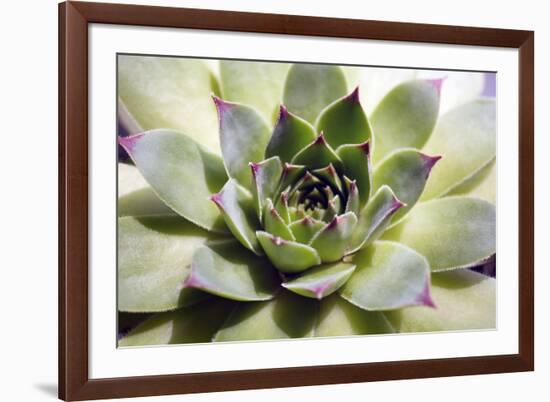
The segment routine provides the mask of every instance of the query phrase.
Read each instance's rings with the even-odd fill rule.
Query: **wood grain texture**
[[[534,161],[534,33],[526,31],[312,17],[96,3],[65,2],[59,5],[59,398],[66,400],[76,400],[267,388],[465,375],[533,370],[534,366]],[[88,105],[88,23],[101,23],[316,36],[503,47],[519,49],[519,190],[519,337],[519,354],[509,355],[321,366],[103,379],[90,381],[88,373]]]

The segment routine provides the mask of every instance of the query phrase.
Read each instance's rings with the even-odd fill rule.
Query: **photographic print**
[[[267,61],[223,60],[119,53],[117,61],[118,243],[117,295],[119,347],[155,345],[391,334],[496,329],[496,73],[481,71],[459,71]]]

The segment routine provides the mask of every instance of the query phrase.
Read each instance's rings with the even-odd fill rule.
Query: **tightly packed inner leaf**
[[[444,275],[438,271],[460,271],[486,260],[495,254],[495,208],[491,203],[467,195],[481,183],[486,183],[495,158],[492,136],[493,105],[490,100],[474,101],[449,112],[439,124],[438,116],[443,80],[413,80],[400,83],[385,96],[369,117],[360,102],[359,87],[349,90],[346,80],[348,73],[338,66],[250,64],[226,61],[220,64],[221,80],[211,105],[218,113],[220,157],[194,142],[195,135],[158,128],[119,140],[137,168],[120,170],[134,181],[122,195],[120,218],[119,286],[121,310],[137,312],[177,311],[154,316],[125,338],[123,345],[262,339],[381,333],[458,326],[441,312],[429,313],[441,301],[443,306],[464,306],[464,328],[490,326],[495,321],[489,310],[476,314],[474,305],[453,299],[452,281],[460,281],[463,295],[481,289],[481,298],[494,297],[494,279],[465,275]],[[483,137],[483,146],[470,155],[450,154],[449,144],[459,141],[460,126],[466,128],[469,140],[477,133]],[[214,321],[196,331],[191,328],[201,313]],[[133,106],[140,100],[125,101],[130,114],[142,110]],[[125,95],[140,94],[127,79]],[[454,169],[449,175],[438,172],[441,158],[445,170]],[[255,79],[264,92],[249,87]],[[126,76],[132,64],[131,58],[124,65]],[[473,144],[461,145],[460,150],[472,150]],[[432,276],[439,287],[432,294]],[[153,216],[132,218],[135,213]],[[438,180],[431,184],[432,170]]]

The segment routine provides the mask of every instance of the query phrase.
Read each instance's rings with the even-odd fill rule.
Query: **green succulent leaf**
[[[184,285],[189,288],[196,288],[215,295],[238,301],[252,301],[269,300],[274,296],[280,285],[280,279],[277,272],[265,258],[259,257],[240,246],[238,242],[231,240],[225,241],[211,242],[197,249],[193,256],[190,274],[186,278]]]
[[[307,166],[310,169],[318,169],[323,168],[331,164],[338,169],[342,166],[342,162],[339,157],[326,141],[323,132],[316,139],[295,155],[291,164]]]
[[[357,215],[359,215],[360,209],[360,201],[358,188],[355,180],[346,183],[348,195],[345,208],[345,212],[352,212]],[[349,180],[347,177],[344,179]]]
[[[254,233],[260,227],[260,223],[254,209],[253,199],[248,191],[233,179],[229,179],[219,193],[213,195],[209,198],[216,204],[223,216],[226,224],[233,235],[248,249],[259,255],[263,254],[262,253]]]
[[[214,337],[214,342],[273,339],[312,337],[318,310],[317,301],[299,296],[291,292],[283,291],[274,299],[266,302],[248,303],[240,303]]]
[[[310,242],[314,235],[320,231],[321,229],[325,227],[326,223],[322,221],[313,218],[309,216],[306,216],[301,219],[291,223],[289,227],[293,234],[295,238],[298,242],[306,244]]]
[[[271,199],[267,199],[266,208],[264,215],[264,227],[266,231],[276,236],[283,238],[283,239],[292,241],[296,240],[294,235],[283,219],[279,214],[273,205]]]
[[[294,64],[290,69],[286,79],[283,96],[283,101],[290,111],[310,122],[314,123],[321,110],[335,100],[345,95],[347,91],[347,85],[345,76],[342,69],[338,66],[306,64]]]
[[[496,176],[497,172],[495,160],[488,167],[483,169],[480,173],[483,173],[481,178],[478,177],[476,181],[481,180],[474,188],[468,189],[468,195],[481,198],[495,204],[496,200],[496,196],[497,186],[496,182],[497,178]],[[455,193],[453,191],[453,196]]]
[[[392,324],[399,332],[419,332],[487,329],[496,328],[496,282],[493,278],[468,270],[454,270],[446,272],[433,273],[431,283],[432,297],[437,308],[435,309],[420,306],[407,308],[385,313]]]
[[[296,165],[290,164],[285,162],[283,168],[283,172],[280,180],[278,192],[282,192],[287,190],[292,191],[297,188],[297,183],[299,183],[306,172],[306,167],[302,165]]]
[[[217,81],[204,62],[197,60],[184,59],[173,57],[149,57],[125,55],[118,55],[118,93],[127,109],[143,131],[157,129],[174,129],[187,135],[197,142],[216,152],[219,152],[219,144],[216,111],[210,97],[211,92],[217,92]]]
[[[334,294],[321,300],[320,304],[318,321],[315,330],[315,337],[326,337],[352,335],[381,334],[391,333],[395,332],[383,312],[371,312],[357,307],[343,299],[336,294]]]
[[[299,276],[287,282],[283,283],[283,287],[299,295],[311,298],[321,299],[328,296],[336,291],[345,283],[355,270],[355,265],[347,263],[339,262],[338,263],[326,264],[318,266],[308,270]]]
[[[312,125],[305,120],[289,112],[285,106],[281,105],[278,119],[271,137],[266,149],[265,156],[267,157],[278,156],[284,162],[290,162],[295,155],[302,149],[310,143],[315,140],[316,134],[315,130]]]
[[[443,195],[481,170],[496,157],[496,106],[494,100],[484,99],[478,99],[452,109],[452,110],[442,116],[432,136],[424,149],[425,153],[443,155],[443,158],[432,174],[421,199],[425,200]]]
[[[395,196],[390,187],[384,185],[378,190],[359,214],[357,228],[351,237],[350,246],[350,253],[365,247],[381,236],[389,225],[394,214],[405,205]]]
[[[213,97],[214,101],[218,110],[221,151],[226,169],[230,177],[236,179],[242,185],[248,189],[252,189],[252,178],[249,163],[253,163],[258,162],[264,159],[264,151],[270,138],[270,132],[267,124],[263,118],[257,111],[250,107],[245,105],[225,101],[217,97]]]
[[[184,288],[183,283],[189,272],[193,254],[195,250],[209,240],[216,239],[213,235],[177,216],[163,217],[124,217],[118,219],[118,269],[117,273],[118,297],[118,310],[126,312],[154,312],[165,311],[192,304],[202,299],[205,295],[197,290]]]
[[[250,163],[254,184],[252,190],[254,201],[254,205],[259,219],[262,220],[262,215],[266,200],[269,198],[273,198],[276,193],[281,175],[283,171],[283,167],[279,158],[276,156],[257,163]]]
[[[316,250],[310,246],[296,242],[286,240],[263,231],[257,231],[256,235],[263,249],[273,265],[281,271],[288,273],[294,273],[301,272],[315,265],[319,265],[321,260]]]
[[[236,303],[222,299],[212,299],[190,307],[168,312],[155,314],[139,325],[126,336],[117,342],[119,347],[191,343],[201,343],[210,342],[215,333],[221,326],[234,307]]]
[[[322,229],[314,236],[310,242],[311,247],[316,249],[323,262],[331,262],[336,261],[342,258],[348,249],[349,240],[352,235],[357,223],[357,218],[353,212],[349,212],[342,215],[336,216]]]
[[[423,191],[431,171],[434,166],[441,157],[437,156],[432,157],[422,153],[415,149],[401,149],[390,154],[379,164],[375,170],[373,177],[373,189],[375,191],[383,185],[388,185],[395,193],[398,199],[407,205],[396,212],[392,219],[395,223],[404,216],[416,203]]]
[[[316,121],[316,126],[317,132],[324,132],[328,143],[334,148],[338,147],[345,144],[357,144],[366,142],[372,137],[371,128],[366,115],[359,101],[359,86],[352,93],[332,103],[323,110]]]
[[[372,172],[370,160],[370,142],[359,144],[343,145],[337,149],[337,153],[342,161],[344,174],[350,179],[355,180],[359,191],[359,197],[361,206],[366,204],[370,196],[372,184]]]
[[[280,217],[281,217],[286,224],[289,224],[291,219],[290,216],[290,211],[288,203],[289,199],[288,191],[283,191],[285,192],[280,193],[279,198],[275,204],[275,208]]]
[[[475,195],[477,189],[486,186],[488,191],[492,188],[492,194],[494,195],[496,188],[496,178],[495,174],[496,158],[495,157],[475,172],[450,189],[444,194],[441,196],[458,195]],[[494,196],[489,199],[481,197],[495,204],[495,198]]]
[[[127,137],[119,137],[119,142],[129,154],[143,176],[161,200],[173,210],[188,220],[210,231],[226,232],[227,230],[219,213],[213,204],[207,201],[210,194],[219,191],[227,177],[220,157],[208,151],[186,135],[170,130],[155,130],[148,132]]]
[[[118,216],[140,216],[163,215],[175,215],[175,212],[166,206],[157,196],[135,166],[123,163],[118,163],[118,193],[117,210]]]
[[[393,240],[403,243],[414,249],[427,258],[433,271],[438,271],[477,265],[491,256],[496,250],[496,213],[494,205],[486,201],[476,198],[460,196],[432,200],[418,204],[401,222],[387,231],[384,235],[384,239]]]
[[[430,267],[426,259],[415,251],[399,243],[378,241],[365,248],[353,256],[352,262],[358,267],[351,277],[339,291],[340,295],[351,303],[366,310],[389,310],[414,305],[434,306],[430,293]]]
[[[374,111],[370,119],[375,138],[374,162],[375,164],[395,149],[406,147],[421,149],[430,137],[436,123],[439,111],[441,79],[435,80],[412,80],[398,85],[385,96]]]
[[[229,60],[219,60],[220,76],[220,80],[223,97],[229,101],[242,103],[255,107],[267,121],[271,122],[279,102],[282,98],[284,82],[291,64],[283,63],[257,62]]]
[[[343,194],[345,190],[344,189],[342,182],[338,173],[334,166],[331,164],[323,168],[317,169],[312,170],[314,177],[321,178],[324,182],[328,184],[333,193],[338,193]]]

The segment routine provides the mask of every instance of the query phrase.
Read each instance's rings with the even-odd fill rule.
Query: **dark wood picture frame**
[[[59,398],[66,400],[77,400],[252,389],[434,377],[525,371],[534,370],[534,94],[534,32],[526,31],[342,19],[175,8],[96,3],[68,2],[59,5]],[[399,41],[515,48],[519,50],[519,234],[519,353],[507,355],[319,366],[101,379],[90,379],[88,373],[88,26],[93,23],[200,29]]]

